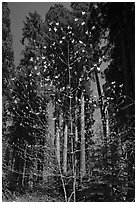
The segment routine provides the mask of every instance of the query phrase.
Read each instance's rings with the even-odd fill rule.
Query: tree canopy
[[[8,134],[3,131],[3,138],[7,138],[4,155],[4,172],[8,179],[4,180],[5,189],[4,194],[6,200],[9,196],[13,196],[15,192],[24,193],[38,189],[47,195],[52,192],[60,201],[65,200],[65,202],[74,201],[107,202],[134,201],[135,188],[134,173],[135,157],[134,152],[135,136],[135,75],[135,50],[134,46],[135,42],[135,7],[134,3],[129,3],[123,2],[119,3],[89,2],[72,2],[70,11],[62,5],[58,4],[53,5],[46,14],[44,21],[37,12],[29,13],[24,22],[21,42],[24,47],[19,65],[15,68],[14,63],[12,44],[12,39],[10,29],[10,12],[7,3],[3,3],[3,34],[2,38],[3,42],[2,47],[3,51],[2,56],[3,68],[3,92],[7,98],[5,116],[6,124],[10,116],[10,124],[8,128]]]

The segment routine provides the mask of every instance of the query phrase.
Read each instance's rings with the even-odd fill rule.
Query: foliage
[[[66,202],[73,201],[90,201],[94,202],[99,201],[119,201],[134,201],[134,195],[134,81],[134,4],[130,3],[72,2],[70,11],[58,3],[51,7],[45,16],[45,20],[42,21],[41,16],[36,12],[29,14],[24,23],[23,35],[21,42],[24,46],[20,63],[15,70],[17,74],[12,73],[13,53],[10,42],[7,46],[6,41],[11,42],[9,11],[6,3],[3,4],[3,23],[3,51],[4,55],[3,64],[4,73],[3,80],[4,87],[7,79],[10,78],[10,87],[9,92],[11,96],[9,103],[6,103],[6,121],[9,116],[13,120],[7,130],[8,146],[6,149],[6,162],[4,164],[8,170],[8,178],[5,183],[6,183],[7,194],[12,191],[11,196],[18,192],[13,199],[17,201],[24,201],[24,197],[27,195],[30,201],[57,201],[50,193],[54,193],[60,202],[64,197]],[[9,66],[4,62],[5,56],[8,56]],[[98,124],[94,117],[96,113],[99,113]],[[105,79],[105,83],[103,86],[101,78],[104,74]],[[96,87],[97,95],[94,96],[94,92],[93,83]],[[24,191],[24,189],[30,190],[30,192]],[[107,67],[104,72],[103,66]],[[42,196],[45,192],[46,196]]]
[[[2,106],[2,119],[3,117],[2,125],[2,155],[3,153],[2,161],[3,179],[2,177],[3,191],[3,196],[7,197],[7,198],[11,199],[12,196],[10,190],[9,192],[7,188],[9,183],[8,177],[9,171],[8,167],[9,163],[9,153],[11,150],[8,145],[10,144],[8,142],[9,138],[10,130],[9,130],[11,123],[11,116],[9,113],[9,105],[11,98],[12,83],[11,80],[14,75],[14,59],[12,45],[12,37],[10,27],[10,11],[8,7],[8,3],[4,2],[2,4]]]
[[[13,68],[14,67],[13,63],[14,59],[13,56],[12,41],[12,37],[10,29],[10,11],[8,7],[8,3],[4,2],[6,3],[2,3],[2,71],[3,77],[2,75],[3,82],[2,80],[3,90],[3,94],[6,94],[6,89],[9,85],[9,81],[12,74]]]
[[[108,139],[108,148],[111,156],[109,162],[110,167],[111,165],[113,177],[118,179],[115,184],[109,180],[116,189],[122,189],[122,191],[119,190],[120,195],[123,199],[128,201],[134,199],[134,146],[134,83],[135,85],[134,78],[134,39],[135,41],[134,32],[134,3],[99,3],[101,14],[102,18],[101,25],[103,29],[105,28],[108,33],[107,40],[108,40],[108,44],[105,49],[108,54],[107,59],[110,60],[110,64],[105,71],[106,82],[104,86],[105,100],[108,106],[108,113],[110,128],[110,136]],[[116,196],[116,200],[118,199],[117,190],[114,192],[114,196]],[[123,180],[125,180],[128,179],[126,185],[123,184]],[[129,188],[130,193],[128,195],[128,185],[130,186]],[[131,185],[128,183],[132,183],[132,191],[131,189]],[[121,170],[121,165],[123,169]],[[91,13],[92,15],[92,8]]]
[[[11,171],[13,172],[13,178],[16,178],[13,185],[19,187],[17,188],[22,188],[22,185],[28,185],[29,179],[31,175],[32,169],[38,173],[35,179],[39,182],[41,179],[41,173],[44,166],[45,151],[45,147],[49,148],[48,145],[49,145],[48,138],[45,137],[47,133],[47,114],[46,105],[48,100],[49,100],[46,94],[46,89],[49,84],[45,84],[44,77],[44,69],[40,67],[42,67],[42,57],[39,49],[41,44],[39,30],[36,32],[35,28],[37,28],[40,22],[40,17],[36,13],[30,14],[30,18],[27,18],[23,31],[24,41],[27,40],[29,44],[25,47],[24,56],[19,65],[16,69],[16,76],[12,80],[14,85],[12,91],[12,99],[9,110],[12,117],[13,122],[10,128],[11,129],[9,141],[14,150],[12,154],[14,158],[12,162],[13,168]],[[9,185],[10,190],[11,189],[12,181]],[[35,29],[35,35],[32,34]],[[30,33],[28,32],[28,28],[30,29]]]

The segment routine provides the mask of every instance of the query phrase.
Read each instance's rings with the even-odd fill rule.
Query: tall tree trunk
[[[95,69],[95,75],[97,87],[98,94],[100,102],[100,107],[101,117],[103,129],[104,143],[104,150],[103,154],[104,164],[105,169],[107,166],[107,142],[106,127],[106,123],[105,114],[103,106],[103,101],[102,97],[100,84],[96,68]]]
[[[77,151],[77,147],[78,137],[78,131],[77,122],[75,125],[75,148]],[[77,121],[77,115],[76,114],[78,113],[75,113],[75,118]]]
[[[75,153],[74,156],[74,180],[73,189],[76,185],[76,181],[77,171],[77,150],[78,146],[77,148],[78,144],[78,134],[77,119],[77,110],[78,112],[77,107],[77,94],[76,92],[75,101],[76,105],[75,114],[75,133],[74,148]]]
[[[54,145],[55,137],[55,123],[54,116],[55,106],[52,101],[50,102],[49,102],[47,106],[48,118],[48,130],[49,130],[52,141],[53,146]]]
[[[60,135],[59,126],[57,126],[56,135],[56,151],[58,164],[60,167]]]
[[[85,176],[86,172],[85,157],[85,125],[84,110],[84,94],[82,91],[81,98],[81,148],[80,163],[80,172],[81,180],[82,182],[82,178]]]
[[[25,142],[24,156],[24,163],[23,172],[22,185],[23,187],[25,184],[25,178],[26,164],[26,159],[27,147],[27,143]]]
[[[59,124],[60,136],[63,135],[63,114],[61,112],[59,115]]]
[[[68,126],[69,125],[65,124],[64,135],[64,144],[63,157],[63,173],[66,174],[67,172],[67,150],[68,136]]]
[[[109,140],[110,133],[109,122],[109,120],[108,107],[106,107],[106,113],[105,111],[106,117],[106,136]]]
[[[72,101],[73,95],[71,91],[72,91],[72,83],[71,78],[72,78],[71,74],[70,59],[70,53],[69,55],[70,51],[69,42],[68,43],[68,47],[67,45],[68,50],[67,63],[68,67],[68,71],[69,85],[68,83],[69,89],[69,114],[70,126],[70,130],[71,146],[71,152],[72,158],[71,156],[72,161],[72,165],[73,179],[73,194],[72,192],[73,198],[73,202],[77,201],[76,200],[76,193],[75,178],[75,162],[74,147],[74,141],[73,126],[72,110]]]
[[[111,139],[110,136],[109,120],[109,115],[108,110],[108,106],[106,106],[105,111],[105,116],[106,130],[106,139],[108,143]],[[111,149],[110,146],[109,146],[106,153],[106,158],[108,158],[109,157],[111,153]],[[107,145],[107,144],[106,143],[106,145]],[[112,159],[113,161],[113,158]]]
[[[78,121],[78,117],[77,113],[78,115],[77,101],[77,92],[75,98],[76,103],[75,116],[75,151],[77,151],[78,145],[78,124],[77,119]],[[77,155],[75,152],[75,166],[77,170],[77,165],[76,167],[77,163]]]

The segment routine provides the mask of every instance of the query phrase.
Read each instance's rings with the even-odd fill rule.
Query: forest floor
[[[50,195],[44,194],[39,192],[36,192],[32,193],[27,193],[21,196],[21,195],[14,200],[14,202],[61,202],[64,200],[61,200],[61,198],[54,197]]]
[[[60,202],[64,201],[60,198],[54,197],[50,195],[45,194],[38,192],[32,192],[34,193],[29,194],[31,193],[27,193],[23,195],[19,195],[21,196],[15,198],[14,202]]]
[[[58,194],[53,192],[53,193],[42,190],[43,191],[37,190],[35,191],[29,191],[22,194],[16,193],[15,195],[15,193],[11,196],[5,197],[4,195],[3,199],[3,202],[63,202],[64,199]]]

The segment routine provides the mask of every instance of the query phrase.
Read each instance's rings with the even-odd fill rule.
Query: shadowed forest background
[[[2,118],[2,169],[3,201],[30,202],[35,202],[39,201],[48,202],[59,202],[63,201],[68,202],[97,202],[131,202],[135,201],[135,3],[131,2],[119,2],[115,3],[107,2],[72,2],[70,11],[60,4],[53,5],[45,15],[45,20],[36,12],[28,14],[25,19],[20,42],[24,47],[19,64],[15,67],[14,60],[14,53],[12,42],[10,11],[8,3],[2,2]]]

